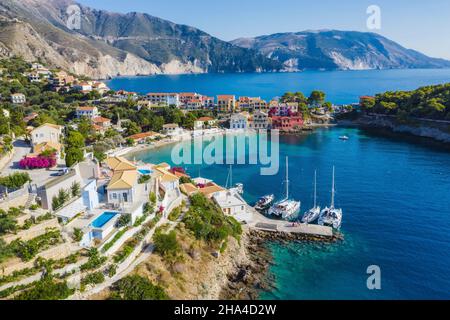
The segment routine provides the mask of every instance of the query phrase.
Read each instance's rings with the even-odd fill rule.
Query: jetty
[[[294,224],[291,222],[283,220],[277,220],[271,219],[258,212],[258,211],[251,207],[248,208],[252,213],[252,220],[247,224],[249,228],[262,231],[283,233],[292,234],[307,235],[325,237],[332,237],[334,236],[332,228],[327,226],[323,226],[312,224],[298,223]]]

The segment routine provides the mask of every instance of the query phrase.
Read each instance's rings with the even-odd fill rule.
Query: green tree
[[[322,104],[325,100],[325,94],[323,91],[315,90],[313,91],[312,91],[308,99],[308,103],[311,105],[316,106],[321,106]]]
[[[70,167],[79,162],[83,161],[84,157],[84,155],[83,151],[77,148],[68,148],[66,151],[66,155],[65,160],[67,168],[68,167]]]

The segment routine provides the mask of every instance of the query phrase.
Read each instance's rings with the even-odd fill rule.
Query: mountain
[[[405,48],[395,42],[375,33],[329,30],[321,30],[319,31],[306,31],[294,33],[280,33],[250,38],[241,38],[230,42],[244,48],[256,50],[265,56],[278,61],[284,65],[284,69],[288,71],[294,71],[308,69],[336,69],[351,70],[374,69],[417,68],[450,68],[450,61],[442,59],[432,58],[413,50]]]
[[[51,65],[64,68],[78,74],[84,74],[97,78],[101,78],[119,75],[130,75],[163,73],[240,72],[258,72],[278,70],[282,67],[279,62],[265,57],[251,49],[242,48],[216,38],[196,28],[177,24],[145,14],[133,12],[126,14],[113,13],[102,10],[97,10],[77,4],[81,9],[81,30],[71,30],[66,27],[67,16],[66,11],[68,6],[76,3],[70,0],[2,0],[0,4],[0,56],[20,55],[29,60],[41,60]]]
[[[374,69],[397,68],[435,68],[450,67],[450,62],[440,59],[430,58],[416,51],[407,49],[377,34],[369,33],[338,31],[308,31],[296,33],[285,33],[225,42],[193,27],[177,24],[146,14],[134,12],[123,14],[94,9],[78,4],[81,11],[81,28],[73,31],[66,27],[68,5],[77,4],[71,0],[0,0],[0,57],[19,55],[29,61],[39,60],[50,65],[95,78],[103,78],[121,75],[136,75],[216,72],[247,72],[292,71],[307,69]]]

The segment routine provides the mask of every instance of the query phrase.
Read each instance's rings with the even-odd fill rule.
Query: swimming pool
[[[115,212],[103,212],[100,216],[95,219],[91,224],[94,228],[101,228],[107,223],[115,216],[119,213]]]
[[[143,175],[149,175],[153,172],[151,170],[147,169],[140,169],[137,171]]]

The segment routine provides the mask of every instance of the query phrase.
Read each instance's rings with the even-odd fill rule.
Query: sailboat
[[[232,165],[230,165],[229,171],[226,182],[225,187],[225,188],[230,190],[231,192],[235,192],[241,195],[244,193],[244,185],[241,183],[236,183],[233,187],[233,180]]]
[[[314,205],[311,209],[304,213],[302,220],[302,222],[307,223],[311,223],[318,219],[319,216],[321,211],[320,210],[320,206],[317,206],[317,171],[315,171],[314,182]]]
[[[324,226],[330,226],[334,228],[335,229],[339,229],[341,225],[342,221],[342,216],[343,214],[342,209],[335,208],[334,204],[335,188],[335,168],[333,165],[332,191],[331,204],[329,208],[327,207],[322,210],[319,217],[318,224]]]
[[[289,178],[288,173],[289,175],[288,164],[288,157],[286,157],[286,178],[285,182],[286,186],[286,197],[282,200],[276,203],[269,209],[268,213],[275,216],[280,217],[286,220],[293,218],[300,212],[301,202],[289,199]]]

